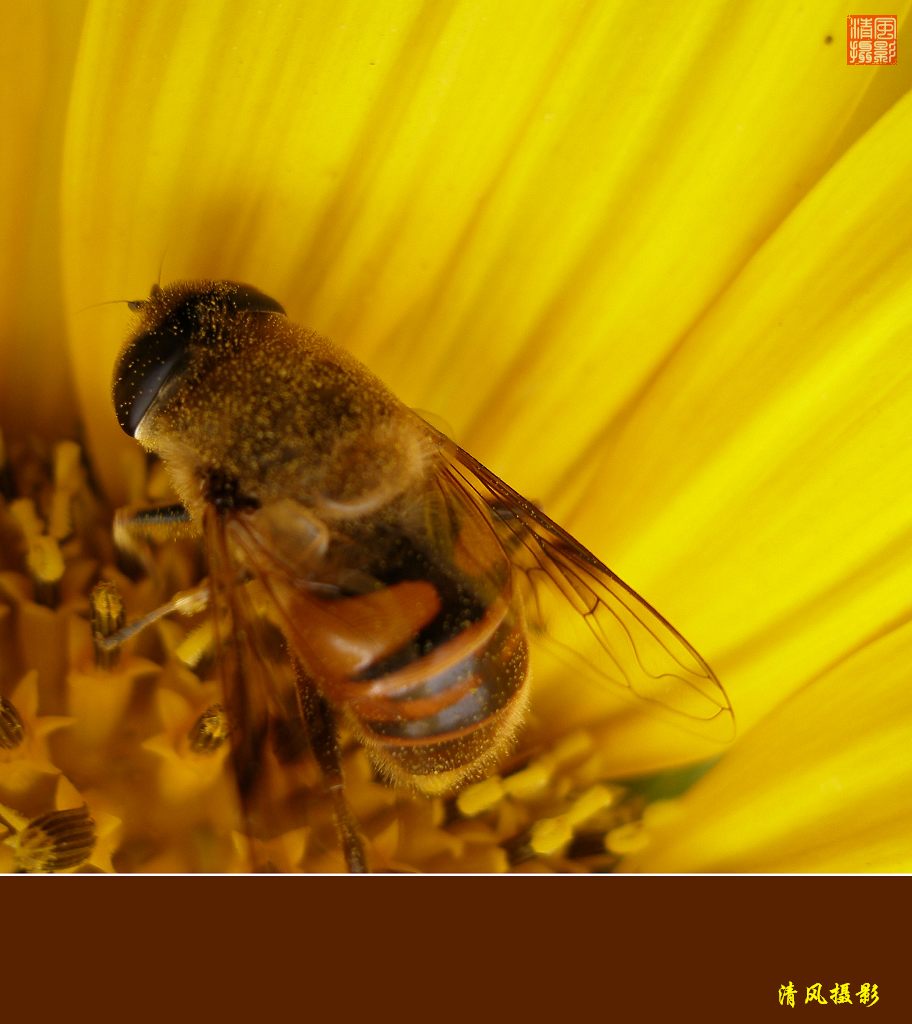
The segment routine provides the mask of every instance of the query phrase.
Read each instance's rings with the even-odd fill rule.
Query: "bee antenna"
[[[161,282],[163,270],[163,267],[167,252],[167,246],[162,252],[159,264],[158,273],[156,284],[160,291],[161,286]]]
[[[133,300],[119,299],[114,300],[109,300],[93,303],[75,310],[76,313],[81,313],[101,306],[115,304],[125,304],[130,305]]]

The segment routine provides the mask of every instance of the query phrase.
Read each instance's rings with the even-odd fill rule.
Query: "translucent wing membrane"
[[[304,742],[283,642],[258,609],[251,581],[244,582],[244,570],[232,555],[226,529],[226,518],[212,507],[207,507],[203,521],[212,595],[211,607],[216,645],[216,661],[230,730],[232,770],[236,781],[247,837],[275,834],[296,823],[285,806],[293,792],[305,786],[293,770]],[[248,854],[253,868],[264,868],[249,838]]]
[[[467,489],[490,508],[504,545],[517,572],[517,582],[524,599],[529,626],[561,658],[590,680],[609,684],[672,713],[684,727],[723,741],[734,735],[734,716],[727,695],[709,666],[684,638],[653,608],[569,534],[460,447],[438,433],[446,464],[444,471],[456,487]]]

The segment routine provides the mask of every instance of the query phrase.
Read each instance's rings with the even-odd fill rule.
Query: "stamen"
[[[566,798],[554,798],[568,782],[565,775],[561,780],[551,780],[551,798],[542,807],[552,809],[548,816],[540,815],[528,829],[502,844],[514,867],[538,857],[545,858],[558,870],[614,870],[618,853],[608,842],[609,835],[628,825],[643,812],[642,798],[624,787],[602,783],[595,784],[578,793],[568,803]]]
[[[203,754],[211,754],[218,750],[229,737],[229,724],[224,707],[220,704],[214,704],[201,714],[192,727],[188,736],[190,748],[194,753]]]
[[[63,441],[54,447],[53,472],[54,487],[51,497],[48,521],[48,533],[59,542],[67,538],[73,533],[72,502],[83,482],[83,471],[81,461],[81,451],[78,445],[71,441]]]
[[[9,700],[0,695],[0,749],[13,750],[21,744],[24,738],[24,730],[21,718],[16,708]]]
[[[181,592],[170,601],[160,606],[139,619],[109,635],[96,635],[96,644],[104,650],[110,650],[122,646],[125,641],[172,612],[187,616],[192,616],[205,609],[209,601],[209,587],[204,584],[192,590]]]
[[[573,839],[573,829],[571,824],[564,815],[553,818],[545,819],[536,823],[531,830],[529,836],[529,846],[532,852],[546,856],[557,853]]]
[[[579,825],[594,817],[597,813],[616,806],[626,794],[626,790],[619,786],[611,786],[603,784],[597,784],[585,791],[575,800],[566,814],[567,821],[573,826]]]
[[[79,808],[49,812],[34,819],[23,829],[12,843],[15,850],[14,864],[16,872],[41,873],[72,869],[85,862],[90,855],[96,840],[95,822],[90,815],[87,806]]]
[[[465,817],[474,817],[492,809],[507,795],[523,801],[546,792],[560,770],[582,759],[592,748],[592,738],[586,732],[578,731],[566,737],[547,753],[540,756],[516,771],[504,776],[493,776],[463,790],[456,798],[456,808]]]
[[[9,512],[22,533],[26,543],[26,567],[33,584],[35,602],[54,608],[58,599],[58,585],[65,568],[63,556],[56,539],[44,533],[44,524],[36,510],[34,502],[30,499],[22,498],[10,502]]]
[[[616,855],[621,856],[640,851],[648,845],[649,837],[642,821],[634,821],[613,829],[606,838],[605,843],[607,850]]]
[[[473,817],[491,809],[497,805],[505,794],[504,782],[498,775],[492,777],[470,786],[460,792],[456,799],[456,805],[460,813],[466,817]]]
[[[103,579],[94,588],[90,597],[93,644],[96,666],[105,669],[112,669],[118,662],[122,644],[105,644],[106,640],[122,630],[125,623],[125,611],[122,599],[115,585]]]
[[[36,510],[34,502],[27,498],[19,498],[10,502],[9,511],[13,519],[27,541],[31,538],[43,533],[44,525]]]

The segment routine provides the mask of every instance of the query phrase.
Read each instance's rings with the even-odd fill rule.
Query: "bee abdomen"
[[[407,783],[427,793],[443,792],[487,767],[509,743],[524,711],[528,661],[528,648],[522,620],[509,603],[498,601],[480,618],[408,665],[368,682],[350,684],[348,707],[359,733],[381,771],[399,783]]]

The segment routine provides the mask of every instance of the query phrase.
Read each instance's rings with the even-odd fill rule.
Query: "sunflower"
[[[199,578],[202,568],[192,542],[155,545],[145,575],[118,565],[109,527],[116,506],[167,501],[168,481],[118,429],[109,398],[110,373],[128,321],[120,300],[144,297],[155,277],[246,280],[281,300],[292,318],[345,345],[411,405],[435,412],[466,448],[538,502],[663,611],[711,662],[736,709],[738,737],[724,750],[579,682],[561,665],[539,665],[524,738],[501,772],[449,799],[418,798],[382,786],[356,745],[344,751],[348,793],[380,867],[403,870],[900,871],[912,869],[911,382],[906,353],[912,332],[912,101],[906,2],[900,4],[897,65],[847,67],[844,4],[645,3],[311,0],[265,8],[248,0],[143,4],[47,1],[15,4],[3,44],[7,263],[0,303],[0,827],[6,835],[5,866],[25,870],[232,871],[255,861],[280,870],[338,870],[330,807],[306,788],[285,794],[296,814],[268,837],[239,833],[204,622],[163,620],[126,645],[115,664],[92,649],[91,611],[122,600],[132,620]]]

